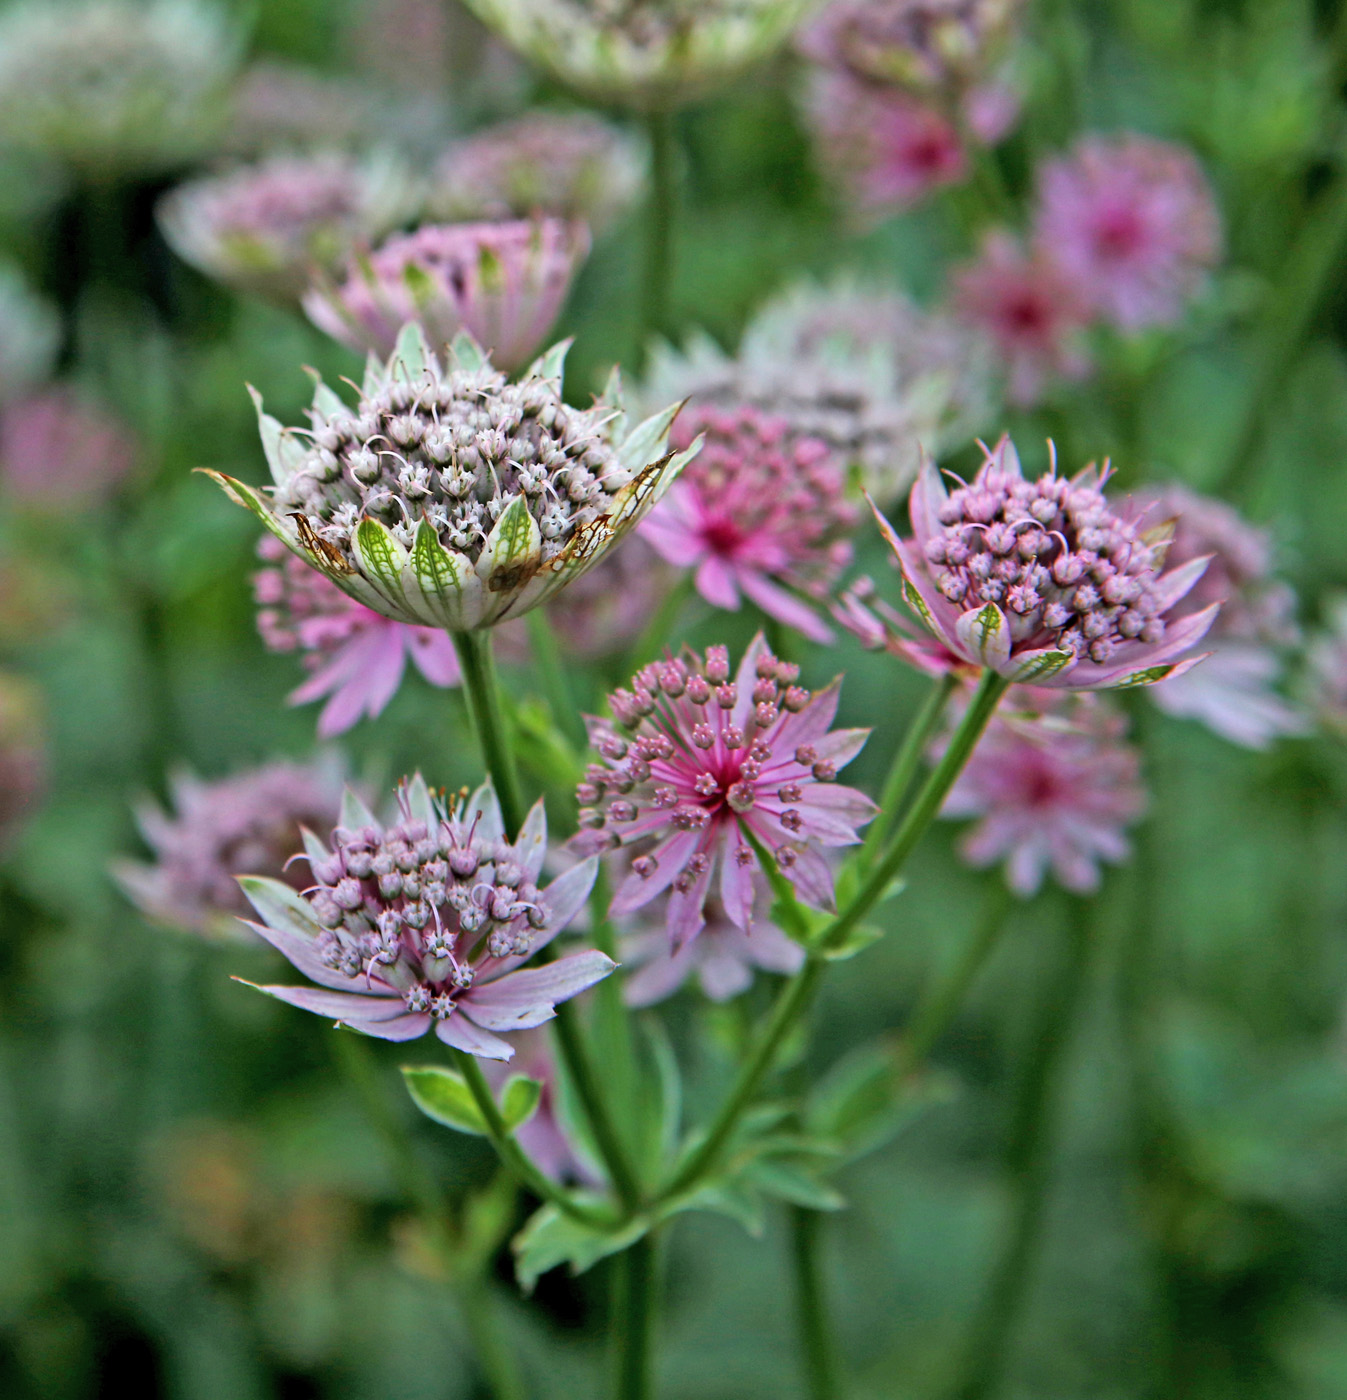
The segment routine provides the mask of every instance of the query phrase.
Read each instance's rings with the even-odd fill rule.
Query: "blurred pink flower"
[[[107,411],[84,400],[68,388],[55,387],[9,405],[0,416],[0,482],[12,500],[53,509],[80,509],[110,496],[131,471],[137,457],[137,445],[127,429]]]
[[[963,856],[979,868],[1004,861],[1007,882],[1017,895],[1034,895],[1048,871],[1067,890],[1088,895],[1100,886],[1099,862],[1121,863],[1130,851],[1123,831],[1143,814],[1145,803],[1136,750],[1125,742],[1126,719],[1099,697],[1076,695],[1040,715],[1005,708],[992,719],[941,810],[945,819],[978,819],[959,844]]]
[[[977,668],[988,668],[1013,681],[1055,688],[1090,690],[1154,683],[1189,669],[1201,658],[1180,659],[1202,639],[1216,617],[1216,603],[1182,617],[1176,608],[1203,575],[1204,558],[1162,573],[1165,540],[1143,531],[1111,506],[1102,491],[1109,475],[1092,464],[1070,479],[1057,476],[1056,466],[1033,482],[1024,480],[1013,444],[1005,437],[986,457],[971,484],[948,491],[938,469],[928,460],[912,490],[908,507],[915,537],[902,541],[876,509],[876,516],[902,570],[906,600],[948,650]]]
[[[677,573],[638,533],[567,587],[564,603],[547,608],[548,620],[565,646],[582,657],[595,658],[624,653],[642,637],[647,626],[675,584]],[[498,641],[504,642],[513,624],[507,623],[497,630]]]
[[[596,861],[583,861],[542,889],[538,884],[546,847],[546,823],[541,800],[531,810],[515,842],[507,841],[498,803],[489,785],[454,805],[433,797],[419,777],[399,787],[399,821],[384,826],[348,794],[329,847],[308,834],[304,845],[315,882],[303,898],[272,879],[244,879],[241,886],[263,922],[249,924],[317,986],[269,985],[258,990],[368,1035],[392,1041],[414,1040],[433,1029],[441,1042],[486,1059],[510,1060],[515,1048],[499,1034],[531,1029],[555,1017],[555,1007],[607,976],[617,966],[598,950],[574,953],[530,969],[522,966],[562,931],[583,908],[596,874]]]
[[[706,924],[696,938],[676,950],[671,948],[667,931],[661,926],[628,935],[621,940],[622,964],[632,969],[624,987],[624,1001],[630,1006],[647,1006],[672,996],[694,974],[702,991],[711,1001],[724,1002],[749,989],[757,969],[789,976],[800,969],[805,959],[804,949],[771,923],[756,919],[744,930],[729,919],[719,901],[711,899],[706,908]]]
[[[1031,406],[1041,398],[1046,387],[1056,378],[1081,378],[1089,372],[1090,362],[1081,340],[1090,319],[1090,309],[1074,281],[1041,248],[1029,254],[1011,234],[998,229],[986,234],[979,257],[953,272],[953,307],[962,320],[985,333],[1002,363],[1009,400],[1020,406]]]
[[[374,253],[352,258],[340,283],[320,282],[303,297],[303,307],[314,324],[338,341],[385,358],[392,354],[403,324],[418,321],[432,345],[443,346],[464,330],[489,352],[495,367],[510,372],[523,368],[540,347],[567,297],[573,276],[590,249],[585,226],[549,218],[539,221],[427,226],[389,240]]]
[[[875,805],[861,792],[835,783],[836,773],[861,751],[869,730],[829,731],[838,703],[839,683],[815,695],[795,684],[799,668],[776,660],[759,635],[748,648],[733,682],[725,646],[646,666],[634,679],[632,691],[620,690],[609,697],[614,720],[591,720],[591,740],[604,762],[590,767],[577,791],[583,829],[570,845],[581,854],[652,840],[652,848],[635,857],[611,904],[613,918],[633,913],[672,887],[665,922],[676,950],[698,935],[705,923],[704,908],[719,866],[719,897],[729,920],[743,931],[752,927],[758,860],[746,833],[770,851],[802,900],[816,907],[832,907],[834,881],[821,849],[857,843],[857,828],[874,817]]]
[[[565,1133],[559,1112],[556,1062],[546,1027],[539,1027],[514,1033],[509,1039],[515,1053],[509,1063],[488,1059],[483,1066],[485,1077],[499,1091],[512,1076],[521,1074],[540,1082],[542,1090],[538,1105],[531,1117],[515,1131],[514,1136],[529,1158],[546,1176],[555,1181],[598,1184],[598,1176],[582,1159]]]
[[[1175,618],[1191,614],[1215,602],[1221,610],[1205,641],[1212,651],[1202,666],[1149,692],[1155,704],[1170,714],[1195,718],[1232,743],[1255,749],[1265,748],[1278,737],[1305,732],[1308,716],[1277,693],[1287,652],[1299,639],[1293,591],[1273,576],[1274,559],[1271,535],[1244,520],[1232,506],[1173,483],[1162,488],[1142,488],[1127,503],[1148,526],[1173,521],[1174,534],[1165,561],[1172,568],[1202,557],[1208,560],[1203,576],[1174,610]]]
[[[253,578],[259,631],[269,649],[279,652],[299,651],[313,675],[290,695],[289,703],[297,705],[328,697],[318,721],[318,736],[328,739],[347,731],[363,717],[377,718],[400,687],[408,656],[429,683],[444,688],[458,685],[461,679],[456,654],[448,634],[435,628],[408,625],[387,619],[358,603],[284,547],[280,541],[267,534],[258,544],[258,555],[274,567],[259,570]]]
[[[795,594],[826,591],[852,557],[848,537],[860,518],[846,498],[845,465],[825,442],[795,430],[788,420],[748,406],[730,409],[690,406],[676,420],[670,435],[671,446],[683,450],[702,434],[703,447],[640,527],[640,533],[670,564],[695,571],[696,587],[708,603],[732,612],[739,609],[744,594],[764,612],[816,641],[827,642],[832,634],[813,609]]]
[[[287,862],[301,844],[301,827],[329,828],[338,818],[342,789],[340,765],[329,759],[311,763],[273,762],[211,782],[181,773],[170,782],[172,810],[167,812],[147,800],[136,812],[141,834],[154,853],[154,863],[119,861],[111,870],[126,894],[152,921],[213,937],[246,937],[238,920],[248,908],[234,877],[247,873],[286,878],[296,885],[307,882],[287,873]]]
[[[1143,136],[1126,134],[1114,137],[1093,136],[1082,139],[1067,157],[1045,163],[1041,172],[1034,228],[1035,242],[1074,280],[1094,310],[1126,331],[1174,322],[1199,290],[1206,272],[1219,260],[1222,240],[1219,215],[1211,188],[1193,155],[1182,147]]]
[[[47,783],[47,753],[41,698],[35,687],[16,676],[0,672],[0,852],[6,847],[43,798]]]

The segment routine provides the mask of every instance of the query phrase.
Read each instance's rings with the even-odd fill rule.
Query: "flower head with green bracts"
[[[252,509],[280,540],[359,602],[396,621],[463,632],[487,628],[539,606],[596,563],[646,515],[700,445],[672,454],[666,443],[678,404],[630,428],[616,375],[591,409],[571,408],[560,397],[566,341],[550,349],[516,381],[508,380],[469,336],[458,336],[442,364],[430,351],[418,326],[407,325],[387,363],[370,358],[358,405],[351,407],[319,381],[306,429],[284,428],[259,408],[260,430],[275,485],[262,491],[216,473],[210,473],[232,498]]]
[[[275,879],[242,878],[241,887],[262,921],[249,924],[317,987],[275,985],[259,988],[281,1000],[377,1038],[404,1042],[434,1030],[442,1042],[473,1055],[508,1061],[515,1052],[499,1034],[536,1027],[555,1017],[555,1007],[606,977],[617,965],[599,950],[572,953],[537,969],[522,965],[554,939],[583,908],[596,876],[597,858],[582,861],[541,889],[538,883],[548,842],[542,800],[535,803],[515,841],[507,841],[498,801],[489,784],[454,802],[433,796],[419,775],[398,789],[398,820],[382,824],[348,791],[330,846],[305,831],[305,852],[315,883],[302,895]]]
[[[644,110],[672,107],[704,95],[782,47],[811,6],[814,0],[604,0],[465,0],[469,9],[517,51],[573,89],[599,101],[614,102]]]

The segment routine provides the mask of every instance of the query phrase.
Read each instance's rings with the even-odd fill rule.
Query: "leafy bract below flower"
[[[260,990],[374,1037],[399,1041],[417,1038],[433,1028],[444,1043],[484,1058],[509,1060],[514,1049],[496,1033],[534,1028],[555,1016],[555,1007],[605,977],[617,965],[598,950],[577,953],[529,970],[522,966],[568,925],[585,903],[596,874],[596,859],[583,861],[542,889],[538,885],[546,847],[546,823],[541,801],[531,810],[515,842],[507,842],[496,797],[488,785],[455,804],[434,799],[419,777],[399,789],[400,820],[385,828],[349,792],[329,849],[307,832],[304,844],[316,884],[304,897],[274,879],[243,879],[243,888],[263,922],[252,926],[319,987],[267,986]]]
[[[696,449],[674,455],[665,446],[677,405],[629,429],[615,375],[592,410],[573,409],[560,398],[565,344],[548,351],[517,383],[508,381],[469,337],[457,338],[444,365],[431,354],[418,327],[409,325],[387,364],[370,359],[358,407],[351,409],[321,381],[315,392],[309,431],[286,429],[259,409],[262,439],[276,485],[268,492],[211,472],[232,498],[252,509],[281,541],[358,601],[392,620],[462,632],[489,626],[542,604],[597,561],[651,509]]]
[[[391,239],[371,255],[355,254],[338,284],[321,282],[303,298],[303,307],[315,325],[340,342],[385,358],[394,352],[400,328],[408,322],[419,322],[431,344],[447,344],[464,331],[489,350],[493,363],[508,373],[526,366],[559,315],[576,270],[589,251],[589,235],[584,226],[548,220],[430,226]]]
[[[676,950],[695,937],[705,924],[704,907],[719,867],[718,894],[730,923],[746,931],[752,926],[758,860],[748,835],[769,851],[802,900],[818,908],[832,907],[832,873],[820,849],[857,843],[856,829],[874,816],[875,805],[859,791],[835,783],[836,773],[863,748],[869,730],[829,731],[838,703],[839,682],[816,695],[795,685],[799,669],[776,659],[759,636],[748,649],[733,680],[725,646],[647,666],[634,678],[632,691],[619,690],[609,698],[614,722],[591,721],[591,738],[604,763],[591,766],[577,792],[583,810],[575,850],[589,852],[653,841],[654,847],[636,856],[610,907],[615,918],[630,914],[671,888],[666,924]]]
[[[258,628],[268,648],[278,652],[299,652],[313,675],[289,696],[290,704],[302,704],[328,697],[318,721],[318,736],[330,739],[348,730],[363,717],[377,718],[399,688],[408,656],[428,682],[439,687],[456,686],[462,679],[452,641],[442,630],[396,623],[359,604],[285,548],[280,541],[268,535],[259,543],[258,554],[272,566],[254,575],[255,598],[259,605]]]
[[[306,826],[329,827],[338,817],[342,792],[340,767],[331,759],[308,764],[275,762],[209,782],[182,773],[171,780],[172,812],[146,801],[137,812],[138,825],[155,858],[152,864],[122,860],[112,867],[120,886],[147,917],[166,926],[221,938],[240,936],[239,917],[248,911],[235,877],[252,872],[272,877],[282,876]]]
[[[1210,186],[1192,154],[1180,146],[1131,134],[1118,137],[1086,137],[1064,159],[1048,162],[1042,170],[1035,224],[1036,240],[1073,279],[1094,310],[1126,331],[1175,322],[1221,254],[1220,218]]]
[[[712,1001],[723,1002],[741,994],[751,986],[756,969],[787,975],[797,972],[805,960],[805,949],[768,921],[755,920],[746,931],[729,920],[718,900],[708,900],[705,926],[695,939],[676,950],[670,947],[667,931],[661,926],[624,937],[620,943],[624,964],[632,968],[623,988],[624,1001],[630,1006],[647,1006],[670,997],[695,975],[702,992]]]
[[[849,536],[860,520],[856,508],[845,499],[846,479],[843,467],[826,443],[793,430],[789,422],[754,409],[691,408],[683,412],[670,435],[675,446],[688,446],[698,433],[705,435],[702,450],[643,524],[640,532],[670,564],[695,571],[696,588],[711,605],[735,612],[744,594],[766,613],[818,642],[831,641],[831,632],[796,592],[824,592],[851,559]]]
[[[1276,692],[1287,652],[1299,639],[1293,592],[1273,577],[1273,548],[1269,533],[1248,523],[1227,503],[1195,493],[1173,483],[1159,490],[1143,489],[1129,503],[1148,522],[1173,522],[1174,534],[1165,561],[1174,567],[1205,556],[1209,565],[1199,581],[1174,611],[1177,618],[1218,602],[1222,609],[1206,639],[1212,652],[1202,666],[1151,690],[1150,698],[1169,714],[1195,718],[1232,743],[1264,749],[1277,737],[1304,732],[1307,717]]]
[[[115,173],[163,170],[200,155],[218,139],[227,111],[227,90],[240,56],[242,36],[224,8],[199,0],[25,0],[6,8],[0,19],[0,143],[62,161],[102,180]]]
[[[960,845],[964,856],[975,866],[988,866],[1004,860],[1007,881],[1014,892],[1026,897],[1036,892],[1048,870],[1065,889],[1086,895],[1099,888],[1099,861],[1121,862],[1130,852],[1123,830],[1140,817],[1146,805],[1137,752],[1125,740],[1126,720],[1098,696],[1058,697],[1058,704],[1041,715],[1005,709],[992,719],[944,804],[942,816],[953,819],[978,818]]]
[[[45,733],[40,696],[32,685],[21,678],[0,672],[0,852],[5,848],[40,801],[46,788],[47,768]]]
[[[0,263],[0,404],[7,403],[31,385],[45,377],[54,362],[60,341],[60,321],[56,310],[35,294],[18,271],[7,264]]]
[[[87,402],[66,388],[51,388],[8,405],[0,413],[0,492],[12,501],[63,513],[86,507],[112,494],[132,470],[137,454],[137,445],[127,429],[107,411]]]
[[[1002,366],[1009,401],[1027,407],[1037,403],[1050,383],[1057,378],[1078,379],[1088,373],[1091,363],[1081,340],[1091,318],[1091,307],[1074,280],[1042,249],[1027,253],[1012,235],[997,229],[986,235],[979,257],[953,273],[953,307],[964,322],[985,334]]]
[[[295,303],[318,271],[335,267],[358,244],[380,236],[410,214],[417,199],[409,176],[398,161],[388,157],[363,158],[331,152],[309,156],[281,155],[224,174],[194,180],[172,191],[161,201],[156,215],[167,241],[182,258],[207,275],[237,288]]]
[[[884,503],[896,499],[916,475],[922,449],[937,456],[963,445],[991,411],[988,360],[977,341],[948,318],[922,311],[892,285],[843,280],[826,287],[802,283],[766,304],[747,327],[736,358],[727,357],[708,337],[692,338],[682,356],[663,346],[654,347],[646,389],[647,401],[691,397],[694,403],[730,408],[748,404],[788,420],[796,430],[828,442],[860,476],[869,493]]]
[[[913,488],[908,507],[915,537],[902,541],[877,511],[877,518],[902,570],[906,600],[949,651],[974,667],[991,669],[1010,680],[1047,687],[1085,690],[1118,688],[1157,682],[1185,672],[1202,658],[1180,659],[1209,631],[1219,607],[1215,603],[1175,621],[1174,609],[1201,577],[1208,561],[1200,557],[1162,573],[1168,529],[1145,530],[1113,509],[1102,489],[1109,473],[1090,466],[1068,480],[1052,470],[1032,482],[1023,478],[1017,453],[1008,439],[1001,439],[970,484],[948,491],[935,465],[927,463]]]
[[[439,163],[431,196],[432,206],[441,216],[451,221],[532,217],[541,214],[585,223],[598,235],[630,209],[641,196],[646,180],[648,156],[641,142],[617,127],[587,113],[535,110],[466,137],[449,148]]]
[[[570,87],[590,97],[644,109],[676,105],[704,95],[780,48],[808,9],[812,0],[603,0],[466,0],[469,9],[511,46]]]

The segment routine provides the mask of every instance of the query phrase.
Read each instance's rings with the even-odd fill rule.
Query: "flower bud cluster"
[[[526,956],[549,919],[537,885],[528,876],[529,859],[517,844],[478,835],[480,813],[468,814],[467,803],[436,806],[431,824],[414,816],[402,791],[402,819],[387,828],[376,824],[334,829],[329,854],[309,857],[316,884],[305,895],[322,930],[315,950],[324,966],[355,981],[376,977],[401,993],[408,1010],[443,1020],[453,1012],[456,995],[472,987],[483,960]]]

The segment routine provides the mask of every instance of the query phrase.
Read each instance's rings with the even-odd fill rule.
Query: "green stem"
[[[454,1047],[450,1047],[450,1052],[471,1093],[487,1127],[487,1135],[505,1165],[527,1189],[575,1220],[590,1226],[609,1227],[613,1222],[609,1216],[578,1204],[561,1188],[544,1175],[523,1152],[507,1128],[490,1087],[475,1057]]]
[[[1069,910],[1068,945],[1043,1002],[1031,1058],[1025,1069],[1006,1152],[1007,1166],[1015,1182],[1017,1199],[1009,1240],[972,1327],[951,1400],[988,1400],[999,1388],[1008,1358],[1009,1345],[1027,1292],[1029,1274],[1037,1256],[1045,1220],[1054,1145],[1054,1124],[1069,1041],[1087,981],[1093,921],[1086,901],[1073,899]]]
[[[893,844],[849,904],[819,935],[803,968],[784,985],[756,1045],[749,1051],[729,1092],[703,1138],[665,1189],[665,1200],[688,1191],[715,1165],[738,1124],[739,1117],[755,1096],[783,1041],[811,1002],[827,966],[827,954],[841,947],[850,933],[883,897],[938,811],[1010,682],[987,670],[946,751],[903,820]]]
[[[566,738],[582,752],[587,746],[588,741],[579,708],[576,704],[554,631],[543,608],[535,607],[526,616],[530,646],[541,685],[550,711]]]
[[[675,200],[676,156],[673,113],[665,109],[657,109],[647,115],[647,128],[651,147],[650,197],[646,215],[642,296],[643,332],[646,337],[666,332],[668,328],[669,287],[672,275]]]
[[[492,651],[492,633],[488,630],[451,633],[463,678],[463,687],[485,764],[495,787],[507,833],[511,840],[519,832],[524,814],[517,773],[501,706]]]
[[[820,1212],[793,1204],[789,1209],[796,1290],[798,1328],[810,1400],[835,1400],[840,1393],[836,1352],[831,1330],[819,1249],[820,1235],[824,1222]]]
[[[463,1319],[479,1365],[494,1400],[528,1400],[528,1390],[518,1366],[516,1355],[507,1343],[501,1329],[497,1312],[493,1306],[489,1288],[484,1281],[478,1280],[475,1285],[461,1289],[458,1300]]]
[[[616,1348],[615,1400],[650,1400],[653,1395],[653,1348],[657,1298],[656,1242],[653,1233],[648,1233],[623,1252],[616,1264],[613,1329]]]
[[[880,851],[916,775],[922,758],[957,685],[957,678],[951,673],[941,677],[935,682],[909,728],[895,756],[880,797],[880,810],[868,828],[861,854],[861,868],[869,868]]]

